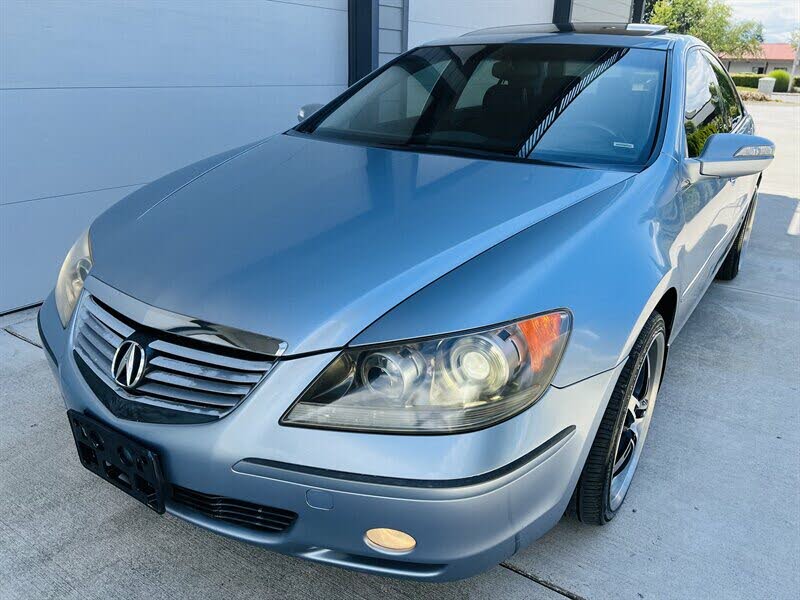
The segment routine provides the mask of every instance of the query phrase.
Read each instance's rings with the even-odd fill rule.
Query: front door
[[[678,196],[684,214],[683,247],[681,262],[683,303],[692,307],[701,297],[713,276],[718,256],[723,251],[730,225],[730,213],[734,195],[734,182],[727,178],[704,178],[692,183],[686,183]],[[687,63],[684,120],[687,158],[699,157],[707,138],[716,133],[731,132],[731,123],[714,70],[704,51],[695,49],[690,52]]]

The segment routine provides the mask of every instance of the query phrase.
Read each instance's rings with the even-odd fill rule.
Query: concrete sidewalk
[[[789,103],[800,104],[800,93],[772,93],[772,99],[780,101]]]
[[[161,518],[82,468],[77,460],[62,403],[38,343],[33,309],[0,318],[0,578],[0,597],[4,600],[38,598],[165,598],[255,598],[484,598],[796,598],[800,593],[800,307],[800,230],[790,235],[791,223],[799,219],[800,106],[774,104],[751,105],[761,133],[777,141],[779,155],[765,178],[747,261],[735,282],[714,284],[674,345],[643,459],[623,513],[606,528],[584,527],[568,517],[541,540],[489,572],[469,580],[450,584],[419,584],[358,574],[286,557],[211,534],[168,516]]]

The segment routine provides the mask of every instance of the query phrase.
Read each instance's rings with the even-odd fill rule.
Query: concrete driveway
[[[32,310],[0,318],[0,599],[33,598],[222,598],[229,600],[240,598],[471,598],[797,598],[800,593],[800,433],[800,208],[800,105],[762,104],[751,106],[761,133],[777,141],[779,156],[766,174],[749,254],[738,279],[729,284],[715,283],[674,345],[644,457],[623,513],[606,528],[585,527],[568,518],[537,543],[481,576],[450,584],[419,584],[375,577],[319,566],[218,537],[168,516],[161,518],[81,468],[75,453],[62,403],[39,346]]]

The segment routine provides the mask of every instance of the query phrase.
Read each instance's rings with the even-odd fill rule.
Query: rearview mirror
[[[325,105],[318,103],[311,103],[302,106],[299,110],[297,116],[298,122],[302,122]]]
[[[721,133],[710,136],[707,140],[701,153],[696,160],[699,164],[699,174],[704,176],[721,177],[737,177],[761,173],[773,160],[775,147],[773,142],[763,137],[751,135],[727,133]]]

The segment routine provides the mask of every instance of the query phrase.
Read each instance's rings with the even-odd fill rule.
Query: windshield
[[[421,47],[403,56],[298,126],[296,130],[317,136],[385,146],[432,151],[450,151],[574,163],[625,165],[643,165],[651,155],[659,119],[666,54],[656,50],[582,45],[506,44]]]

